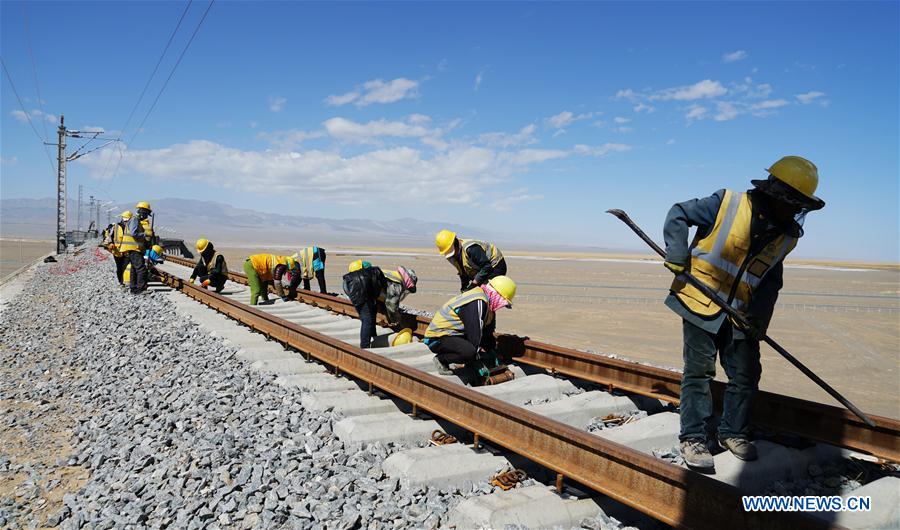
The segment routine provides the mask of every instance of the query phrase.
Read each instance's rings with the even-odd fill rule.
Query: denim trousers
[[[713,402],[709,386],[715,375],[715,364],[717,353],[728,379],[725,389],[722,414],[717,433],[719,438],[749,438],[749,420],[753,398],[758,388],[761,372],[759,341],[747,338],[734,339],[732,324],[726,319],[717,333],[711,333],[687,321],[683,320],[684,358],[684,368],[681,386],[680,421],[680,440],[694,439],[707,440],[707,433],[711,431],[711,421],[713,417]]]

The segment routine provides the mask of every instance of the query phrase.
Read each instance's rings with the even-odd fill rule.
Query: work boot
[[[746,461],[755,461],[758,457],[757,449],[754,444],[747,439],[734,437],[728,438],[720,438],[719,443],[722,447],[730,451],[736,458]]]
[[[710,469],[714,468],[714,461],[705,441],[701,439],[688,439],[681,442],[680,446],[681,452],[686,464],[691,468]]]
[[[433,359],[433,363],[435,367],[440,375],[454,375],[454,373],[449,367],[449,366],[443,363],[439,360],[436,355]]]

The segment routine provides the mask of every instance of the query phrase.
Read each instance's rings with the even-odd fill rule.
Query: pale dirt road
[[[498,317],[500,330],[568,347],[593,350],[666,367],[681,368],[681,320],[661,304],[672,276],[660,265],[652,263],[529,260],[509,256],[509,275],[518,282],[519,288],[514,310],[503,310]],[[900,419],[900,269],[890,266],[860,272],[787,267],[785,283],[769,334],[864,411]],[[419,276],[419,292],[406,299],[405,305],[433,312],[458,290],[459,284],[452,267],[429,249],[421,249],[425,256],[349,255],[329,253],[326,271],[329,292],[340,292],[340,278],[351,260],[361,258],[383,267],[402,265],[414,268]],[[764,346],[762,389],[832,404],[832,399],[770,348]],[[246,256],[254,252],[293,253],[285,249],[247,249],[223,248],[231,269],[240,272]]]

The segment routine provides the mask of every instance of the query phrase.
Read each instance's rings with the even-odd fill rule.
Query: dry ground
[[[0,239],[0,280],[25,265],[32,262],[39,257],[54,250],[54,241],[41,241],[14,239]]]
[[[519,258],[509,252],[509,273],[520,285],[514,309],[499,314],[499,329],[555,344],[610,353],[663,366],[681,368],[681,320],[661,304],[672,276],[656,262],[622,261],[641,257],[541,253],[564,260],[536,260]],[[900,270],[897,266],[849,265],[853,268],[866,267],[864,271],[821,270],[812,268],[787,268],[783,290],[771,329],[771,336],[856,404],[868,412],[900,419]],[[419,277],[419,292],[406,299],[406,305],[433,312],[460,287],[453,268],[429,249],[395,249],[391,252],[423,253],[423,256],[368,255],[361,249],[358,254],[346,255],[330,252],[326,269],[329,292],[340,292],[340,278],[350,261],[361,257],[379,266],[389,267],[401,264],[415,269]],[[832,404],[831,398],[769,348],[764,346],[762,389]],[[222,248],[231,269],[239,272],[247,255],[258,252],[293,253],[286,248]],[[620,261],[577,261],[600,258]]]

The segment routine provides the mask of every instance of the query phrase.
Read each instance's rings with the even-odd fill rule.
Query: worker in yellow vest
[[[761,376],[759,341],[768,327],[783,280],[783,261],[803,234],[802,223],[807,212],[824,208],[824,201],[814,196],[818,183],[817,167],[800,156],[785,156],[769,168],[767,180],[752,180],[754,188],[744,193],[721,189],[709,197],[678,203],[671,208],[665,221],[666,267],[676,274],[687,270],[744,315],[752,325],[752,329],[741,329],[733,325],[720,308],[698,290],[675,279],[665,304],[683,319],[684,367],[681,388],[680,419],[681,450],[686,463],[693,468],[708,469],[715,467],[708,445],[707,428],[714,412],[709,385],[714,376],[717,352],[728,377],[722,415],[717,434],[718,442],[741,460],[756,460],[757,452],[749,437],[749,417],[753,398]],[[696,233],[690,246],[688,240],[690,227],[696,227]]]
[[[448,230],[442,230],[436,235],[435,242],[440,254],[448,260],[455,268],[461,283],[461,291],[465,291],[473,287],[482,285],[492,278],[507,274],[507,266],[503,255],[495,245],[484,241],[458,238],[455,232]]]
[[[112,242],[109,247],[109,249],[113,256],[116,268],[116,275],[119,285],[124,287],[125,285],[123,276],[128,260],[121,249],[119,248],[123,240],[123,236],[127,223],[132,218],[132,213],[127,210],[121,214],[121,220],[113,226]]]
[[[495,312],[505,307],[511,307],[511,303],[516,293],[516,283],[506,276],[496,276],[483,285],[473,288],[453,297],[436,312],[426,331],[424,342],[435,355],[434,361],[439,373],[443,375],[451,375],[450,364],[471,365],[479,354],[486,353],[493,355],[496,346],[494,334],[496,321]]]
[[[199,238],[196,243],[196,250],[201,254],[189,279],[190,283],[194,283],[195,279],[199,279],[201,286],[205,288],[212,285],[216,293],[221,293],[224,288],[228,273],[227,264],[224,256],[216,251],[212,242],[204,238]]]
[[[290,256],[282,256],[270,254],[256,254],[248,257],[245,261],[243,266],[250,288],[250,305],[257,305],[260,297],[265,302],[269,302],[268,293],[268,287],[273,283],[277,294],[284,299],[288,298],[284,293],[281,280],[288,271],[298,271],[299,266],[294,258]]]
[[[143,201],[136,204],[136,213],[128,221],[122,233],[121,241],[118,245],[118,249],[127,257],[127,261],[132,266],[130,282],[130,290],[132,294],[138,294],[146,291],[147,286],[148,272],[144,260],[144,250],[153,245],[147,240],[144,223],[152,212],[149,203]]]
[[[310,290],[310,282],[314,276],[317,280],[321,294],[327,294],[326,287],[325,270],[326,252],[324,248],[315,246],[311,246],[303,249],[291,256],[299,263],[300,276],[305,290]]]

